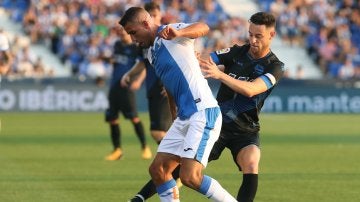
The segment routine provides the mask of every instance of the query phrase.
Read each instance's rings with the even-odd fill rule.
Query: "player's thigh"
[[[105,120],[108,121],[112,121],[118,119],[118,115],[121,108],[121,104],[120,97],[119,89],[117,88],[111,87],[113,88],[110,88],[108,96],[108,100],[109,106],[105,113]]]
[[[182,151],[181,157],[187,158],[191,158],[195,159],[201,163],[205,167],[206,167],[208,160],[210,152],[219,136],[221,125],[222,119],[221,114],[218,108],[210,108],[198,112],[193,115],[190,119],[190,126],[186,135],[183,152]]]
[[[233,159],[239,168],[239,170],[241,170],[245,171],[249,169],[254,169],[251,167],[257,167],[257,165],[260,159],[260,151],[259,147],[260,143],[259,133],[252,133],[241,131],[236,132],[223,130],[222,133],[228,137],[229,139],[227,146],[230,150],[232,154],[233,158]]]
[[[152,166],[159,168],[161,167],[165,172],[172,172],[172,170],[174,170],[180,162],[180,158],[177,156],[172,154],[160,152],[158,152],[155,157],[152,163]]]
[[[135,94],[134,92],[127,89],[123,89],[120,94],[121,98],[120,104],[120,109],[126,119],[131,119],[138,116],[138,114],[136,104],[136,99]]]
[[[178,156],[180,156],[182,149],[183,151],[184,139],[188,129],[188,124],[189,126],[187,119],[186,121],[180,120],[178,117],[173,123],[160,143],[159,147],[157,152],[167,153],[172,154]]]
[[[241,167],[243,172],[246,173],[258,173],[258,167],[260,159],[261,152],[258,146],[251,144],[253,145],[249,145],[241,149],[236,158],[236,160],[237,164]]]

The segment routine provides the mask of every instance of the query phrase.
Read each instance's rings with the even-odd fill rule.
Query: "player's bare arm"
[[[236,92],[248,97],[252,97],[266,91],[268,89],[265,82],[260,78],[257,78],[252,81],[244,81],[236,79],[230,76],[222,71],[217,66],[212,60],[210,57],[207,61],[202,59],[200,60],[200,64],[202,71],[205,75],[205,78],[212,78],[216,79],[220,81],[229,87]]]
[[[141,85],[143,82],[146,76],[146,72],[145,69],[143,70],[132,80],[131,79],[131,83],[129,87],[130,90],[135,91],[139,89],[140,89]]]
[[[135,64],[129,71],[124,74],[120,82],[120,85],[123,87],[129,87],[129,85],[134,79],[134,77],[138,76],[143,72],[145,72],[145,65],[143,61],[139,61],[135,63]]]
[[[178,30],[170,26],[166,26],[159,34],[160,37],[165,39],[169,40],[173,39],[177,37],[184,37],[193,39],[204,36],[209,32],[209,28],[207,24],[201,22],[197,22],[192,24],[187,27]]]
[[[174,99],[169,92],[165,89],[165,90],[167,94],[169,106],[173,122],[176,119],[177,115],[177,111],[176,104],[174,100]]]

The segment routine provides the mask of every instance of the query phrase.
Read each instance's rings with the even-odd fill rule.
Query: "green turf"
[[[103,121],[103,113],[7,113],[1,112],[0,151],[0,202],[110,202],[115,201],[124,202],[137,191],[148,178],[147,170],[150,160],[140,160],[140,147],[129,122],[121,118],[123,126],[123,146],[125,153],[124,159],[114,162],[107,162],[102,159],[111,150],[108,127]],[[360,201],[360,163],[358,155],[360,154],[360,115],[310,115],[288,114],[266,114],[262,117],[262,156],[260,170],[258,194],[256,198],[256,202],[301,202],[305,201],[318,202],[345,202]],[[205,173],[215,178],[235,196],[241,181],[241,177],[227,150],[219,160],[210,163]],[[181,191],[181,201],[209,201],[198,193],[183,187]],[[147,130],[149,123],[146,114],[140,114]],[[157,147],[150,137],[148,137],[153,153]],[[156,196],[148,201],[152,202],[159,201]]]

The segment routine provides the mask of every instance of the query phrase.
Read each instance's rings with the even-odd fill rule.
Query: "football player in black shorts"
[[[243,202],[252,202],[256,195],[258,183],[258,170],[260,158],[260,147],[259,132],[260,128],[259,119],[259,114],[266,98],[268,97],[276,85],[283,76],[284,72],[284,65],[275,55],[270,49],[271,40],[275,37],[275,18],[271,13],[259,12],[251,16],[249,23],[249,34],[248,43],[242,46],[234,45],[233,47],[220,50],[211,53],[209,59],[200,59],[202,70],[206,78],[213,78],[222,81],[217,95],[217,99],[223,116],[223,122],[220,136],[215,144],[209,157],[209,161],[218,159],[225,147],[230,149],[234,161],[243,175],[242,182],[237,195],[237,200]],[[216,66],[221,64],[223,68]]]
[[[137,113],[136,103],[136,99],[134,91],[140,87],[141,83],[141,79],[144,79],[144,74],[136,79],[137,82],[133,82],[132,89],[121,87],[120,81],[122,77],[138,60],[138,56],[141,51],[137,45],[133,43],[131,38],[121,26],[119,26],[118,31],[120,39],[114,44],[113,63],[113,68],[108,99],[109,103],[109,107],[106,111],[105,116],[105,120],[110,124],[111,138],[114,150],[109,155],[105,157],[106,160],[113,161],[121,158],[123,154],[121,147],[121,131],[118,116],[121,111],[126,119],[130,119],[134,127],[137,136],[141,144],[141,155],[143,159],[150,159],[152,156],[151,150],[147,145],[143,125]]]

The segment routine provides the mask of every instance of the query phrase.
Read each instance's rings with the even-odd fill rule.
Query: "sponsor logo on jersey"
[[[258,64],[255,66],[255,72],[259,75],[263,74],[264,72],[264,67]]]
[[[187,148],[183,150],[186,152],[194,149],[191,148]]]
[[[225,49],[217,50],[216,52],[218,55],[228,53],[230,50],[230,48],[223,48]]]

